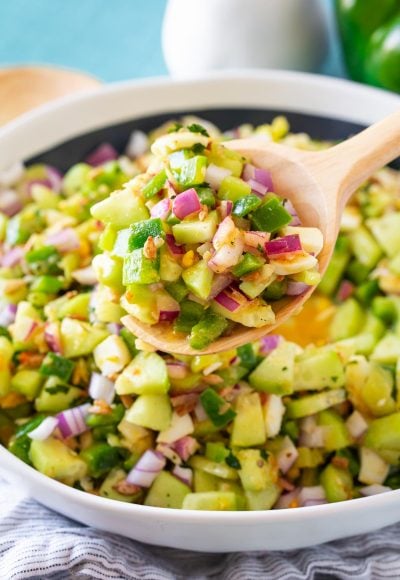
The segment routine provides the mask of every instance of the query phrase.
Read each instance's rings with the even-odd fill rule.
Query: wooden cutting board
[[[0,125],[5,124],[21,114],[50,101],[75,92],[92,90],[100,86],[100,81],[84,73],[50,67],[34,66],[32,67],[20,67],[0,69]]]

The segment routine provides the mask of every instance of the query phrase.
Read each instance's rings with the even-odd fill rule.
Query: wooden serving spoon
[[[353,137],[329,149],[313,152],[294,149],[274,143],[266,143],[257,138],[230,141],[224,144],[230,148],[238,151],[255,165],[271,172],[275,187],[275,192],[282,197],[290,199],[296,209],[303,225],[317,227],[323,232],[324,245],[319,257],[319,270],[322,275],[328,266],[338,234],[341,216],[346,203],[357,188],[378,169],[390,162],[400,155],[400,110]],[[129,330],[141,339],[159,350],[185,355],[210,354],[232,349],[249,342],[256,340],[275,329],[290,316],[297,312],[314,291],[314,286],[296,298],[286,298],[273,305],[276,316],[274,324],[256,328],[250,328],[238,325],[231,335],[219,338],[204,350],[200,351],[191,348],[185,336],[173,334],[171,325],[160,323],[152,326],[142,323],[131,316],[126,316],[121,320]]]

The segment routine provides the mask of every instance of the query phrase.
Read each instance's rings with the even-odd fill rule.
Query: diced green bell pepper
[[[275,197],[272,197],[262,204],[252,215],[252,224],[255,230],[270,232],[274,232],[289,224],[292,220],[292,217],[289,212],[285,209],[281,200]]]
[[[198,323],[193,326],[189,338],[189,343],[192,348],[200,350],[205,348],[214,341],[225,331],[228,326],[227,320],[222,316],[210,310],[206,310]]]
[[[208,388],[200,394],[200,399],[203,407],[207,415],[213,424],[221,429],[233,420],[236,415],[236,413],[225,400],[221,397],[211,388]]]
[[[141,190],[143,195],[147,199],[149,199],[155,195],[164,187],[167,177],[165,169],[163,169],[148,182]]]

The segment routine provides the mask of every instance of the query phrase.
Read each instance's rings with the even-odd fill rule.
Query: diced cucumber
[[[395,401],[392,397],[392,392],[394,384],[392,373],[375,362],[371,362],[369,366],[369,372],[366,380],[360,390],[360,395],[369,412],[375,416],[379,416],[386,415],[395,411],[396,407]]]
[[[256,449],[245,449],[237,452],[237,457],[239,460],[241,467],[239,470],[239,476],[242,484],[245,491],[260,491],[267,488],[271,483],[275,483],[277,479],[277,468],[274,469],[270,461],[262,456],[260,450]]]
[[[77,163],[70,168],[65,175],[63,179],[62,186],[62,190],[67,196],[71,196],[79,191],[84,185],[89,178],[89,175],[92,169],[91,165],[84,163]]]
[[[133,494],[128,495],[119,493],[115,488],[117,484],[125,480],[127,475],[123,469],[119,468],[116,468],[111,471],[103,482],[99,490],[99,495],[106,498],[126,502],[128,503],[137,502],[140,498],[143,492],[139,491]]]
[[[346,397],[346,392],[342,389],[333,389],[335,390],[324,391],[320,393],[301,397],[297,399],[290,400],[287,405],[287,416],[290,418],[299,418],[314,414],[345,401]]]
[[[252,511],[263,510],[267,510],[271,509],[278,499],[280,495],[281,491],[280,487],[274,483],[269,483],[265,489],[258,491],[246,491],[245,494],[248,509]]]
[[[66,358],[73,358],[91,354],[95,347],[107,337],[109,333],[106,329],[99,327],[71,318],[64,318],[61,323],[60,332],[62,341],[63,353]]]
[[[325,492],[327,499],[330,503],[348,500],[353,497],[353,480],[349,471],[336,467],[330,463],[321,474],[320,480]]]
[[[358,475],[358,480],[363,483],[368,485],[377,484],[383,484],[389,473],[390,466],[378,453],[366,447],[362,447],[359,449],[360,459],[360,467]]]
[[[345,385],[345,380],[344,367],[338,354],[332,350],[316,349],[310,352],[306,352],[298,357],[296,361],[294,375],[294,390],[321,390],[326,387],[333,388],[339,388]]]
[[[378,343],[375,347],[372,353],[371,359],[379,363],[384,364],[395,364],[400,357],[400,338],[393,333],[389,331]]]
[[[237,510],[237,503],[236,496],[233,492],[209,491],[210,492],[194,493],[190,493],[186,495],[183,501],[182,508],[189,510],[201,510],[224,511],[231,511]]]
[[[166,471],[162,471],[155,479],[147,494],[144,505],[157,507],[181,509],[186,498],[191,492],[190,487],[185,484],[173,475]]]
[[[189,290],[195,295],[204,300],[206,300],[210,294],[213,278],[213,273],[205,260],[200,260],[200,261],[183,271],[182,277]]]
[[[237,177],[233,176],[228,176],[223,179],[220,185],[218,192],[218,198],[225,200],[230,200],[234,202],[238,202],[242,198],[251,194],[251,186],[241,179]]]
[[[393,300],[386,296],[376,296],[372,302],[372,311],[375,316],[381,320],[385,324],[390,325],[397,319],[398,315],[396,306]]]
[[[140,395],[126,413],[125,419],[130,422],[157,431],[162,431],[168,428],[170,424],[172,416],[172,411],[170,401],[168,395]]]
[[[136,284],[134,285],[130,285],[125,295],[121,297],[120,304],[124,310],[139,320],[147,324],[154,324],[158,322],[157,299],[157,295],[148,286]]]
[[[363,264],[357,260],[354,259],[350,261],[346,270],[346,277],[352,282],[357,285],[359,285],[366,281],[371,270],[370,267]]]
[[[179,171],[173,172],[179,184],[184,187],[188,187],[192,185],[197,185],[201,184],[205,182],[205,178],[207,162],[207,158],[202,155],[198,155],[188,159],[184,160],[181,164]]]
[[[30,447],[30,456],[33,466],[40,472],[52,478],[63,482],[72,486],[77,481],[85,477],[87,470],[86,464],[77,454],[61,441],[53,438],[49,438],[43,441],[33,440]]]
[[[324,427],[324,450],[333,451],[349,446],[351,442],[345,422],[338,413],[330,409],[326,409],[318,414],[317,421],[318,425]]]
[[[400,451],[400,412],[397,412],[390,415],[373,420],[370,424],[364,438],[364,445],[369,448],[377,450],[391,450]]]
[[[162,246],[160,250],[160,268],[159,270],[160,278],[163,282],[176,283],[180,278],[183,270],[174,257],[170,253],[166,246]],[[166,289],[173,295],[168,288]]]
[[[218,489],[218,484],[221,480],[217,477],[200,469],[194,469],[193,484],[193,488],[196,493],[202,492],[215,491]]]
[[[257,278],[253,280],[245,278],[243,282],[239,285],[240,290],[247,296],[252,299],[255,298],[264,292],[265,289],[273,282],[275,278],[274,269],[270,264],[265,264],[260,267],[257,273]]]
[[[47,380],[39,395],[35,400],[35,407],[38,412],[53,413],[57,413],[66,409],[72,406],[74,402],[84,396],[84,392],[79,388],[74,386],[70,386],[64,383],[55,377],[52,377]]]
[[[301,446],[297,448],[298,454],[295,464],[296,467],[300,469],[309,469],[314,468],[324,463],[324,454],[322,450],[317,448],[301,447]]]
[[[154,352],[139,352],[129,365],[125,368],[122,374],[118,378],[115,384],[116,391],[119,395],[126,394],[142,394],[163,395],[169,390],[169,381],[166,364],[163,358]]]
[[[4,336],[0,336],[0,397],[5,396],[9,391],[11,387],[11,372],[10,365],[11,359],[13,355],[14,349],[12,343]]]
[[[92,265],[97,278],[98,282],[122,292],[123,290],[122,278],[123,262],[120,257],[112,255],[108,253],[102,253],[104,254],[99,254],[93,258]]]
[[[205,472],[216,477],[229,480],[238,480],[239,476],[237,470],[228,466],[225,462],[222,463],[210,461],[204,457],[195,455],[189,459],[189,465],[196,470],[200,470]]]
[[[331,297],[337,288],[346,268],[347,265],[350,259],[349,242],[348,238],[343,236],[339,236],[335,246],[334,252],[327,269],[318,287],[320,292]]]
[[[365,227],[361,226],[349,235],[352,250],[355,256],[360,263],[371,269],[376,265],[382,254],[382,250],[381,249],[373,237]]]
[[[241,394],[236,401],[235,410],[237,414],[233,421],[231,436],[231,445],[237,447],[249,447],[265,443],[266,439],[266,433],[262,408],[260,398],[258,393]]]
[[[217,228],[218,220],[216,211],[211,211],[203,221],[197,220],[187,221],[183,221],[172,226],[173,235],[178,244],[201,244],[212,240]]]
[[[297,349],[295,344],[285,341],[281,341],[277,348],[270,353],[253,371],[249,376],[249,382],[254,389],[279,395],[293,393],[294,381],[295,358]]]
[[[111,224],[118,229],[129,227],[132,223],[149,218],[149,212],[145,205],[142,198],[128,188],[114,193],[102,201],[92,206],[91,213],[93,217],[107,224]]]
[[[206,444],[205,457],[211,461],[219,463],[224,461],[229,455],[229,451],[222,442],[207,442]]]
[[[33,400],[37,397],[42,386],[44,381],[43,377],[38,371],[26,369],[27,370],[21,370],[15,373],[11,380],[11,388],[27,397],[28,400]]]
[[[350,298],[337,308],[330,326],[329,332],[331,340],[335,341],[344,339],[356,335],[361,329],[365,321],[365,314],[359,303],[355,299]]]
[[[390,257],[394,257],[400,252],[400,213],[389,213],[381,217],[367,220],[367,225],[383,250]]]
[[[95,320],[102,323],[111,323],[109,322],[120,323],[121,318],[125,315],[124,310],[120,304],[119,295],[113,288],[106,286],[98,285],[95,292],[92,295],[92,300],[90,305],[93,310]]]
[[[368,280],[360,285],[356,290],[354,294],[356,298],[360,301],[363,306],[369,306],[374,297],[378,294],[379,290],[379,285],[377,280]]]

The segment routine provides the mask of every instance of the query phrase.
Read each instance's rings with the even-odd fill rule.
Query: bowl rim
[[[288,101],[282,106],[286,111],[301,112],[366,124],[378,119],[381,115],[380,107],[384,107],[387,113],[400,107],[400,96],[380,89],[365,86],[348,80],[325,77],[308,73],[285,71],[247,70],[229,70],[210,74],[195,78],[177,80],[164,77],[124,81],[103,86],[97,89],[65,97],[27,113],[0,129],[0,169],[17,160],[14,152],[22,151],[18,158],[23,159],[51,148],[67,140],[97,129],[148,115],[183,110],[187,101],[186,108],[257,108],[268,107],[261,101],[265,87],[286,88]],[[395,496],[400,496],[400,489],[368,497],[359,498],[338,503],[310,506],[305,508],[258,511],[203,511],[160,508],[120,502],[75,489],[40,473],[11,454],[4,446],[0,445],[0,462],[6,479],[6,467],[16,474],[18,478],[30,480],[42,488],[76,504],[122,515],[143,515],[154,521],[162,517],[172,522],[210,523],[217,521],[221,524],[278,523],[323,519],[333,514],[355,514],[373,506],[378,509],[390,503]],[[308,92],[319,91],[320,101],[298,106],[294,88]],[[154,97],[159,91],[174,94],[177,98],[172,108],[159,107]],[[211,89],[215,90],[205,104],[193,97],[199,92],[201,96]],[[128,97],[142,99],[139,111],[130,106]],[[246,83],[252,85],[255,91],[241,100]],[[339,106],[341,101],[350,97],[354,102],[344,110]],[[196,92],[192,97],[178,98],[185,91]],[[61,132],[62,117],[68,117],[68,122]],[[109,103],[118,102],[122,107],[111,108]],[[238,91],[225,91],[228,85]],[[29,145],[29,139],[35,141],[35,146]],[[275,101],[277,110],[280,102]],[[149,93],[153,99],[146,99]],[[269,103],[268,109],[275,109]],[[38,133],[38,127],[44,130]]]

